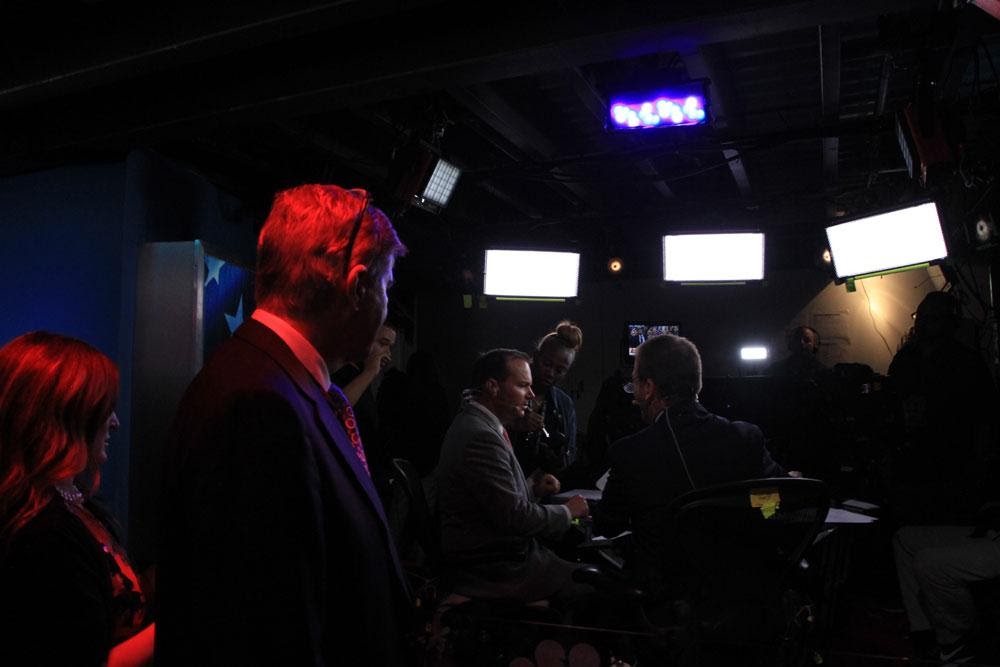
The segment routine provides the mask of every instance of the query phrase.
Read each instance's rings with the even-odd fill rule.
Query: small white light
[[[744,361],[757,361],[766,360],[768,357],[768,351],[766,347],[760,346],[748,346],[740,348],[740,358]]]

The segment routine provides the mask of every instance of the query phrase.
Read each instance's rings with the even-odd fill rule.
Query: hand
[[[564,504],[569,508],[572,518],[579,518],[589,516],[589,507],[586,500],[580,495],[575,495]]]
[[[561,485],[559,481],[554,475],[546,473],[534,479],[533,486],[534,494],[536,498],[541,498],[559,492]]]
[[[514,430],[520,432],[536,432],[541,430],[544,424],[544,420],[541,414],[535,412],[527,408],[522,416],[514,420],[510,425],[510,430]]]
[[[373,350],[366,359],[364,365],[364,372],[370,373],[372,376],[376,375],[390,363],[392,358],[391,350]]]
[[[798,478],[802,478],[803,476],[802,472],[797,470],[791,470],[787,471],[787,477]]]

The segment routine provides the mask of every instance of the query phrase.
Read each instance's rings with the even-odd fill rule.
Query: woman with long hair
[[[111,516],[89,497],[97,488],[111,432],[119,426],[115,406],[119,385],[119,372],[110,358],[84,342],[58,334],[35,332],[19,336],[0,349],[0,664],[142,665],[152,663],[153,625],[146,623],[146,597],[117,537]]]

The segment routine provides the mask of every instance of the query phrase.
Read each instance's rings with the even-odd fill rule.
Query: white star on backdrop
[[[234,315],[229,315],[228,313],[224,313],[227,325],[231,335],[244,321],[243,308],[243,299],[241,295],[237,310]]]
[[[218,285],[219,283],[219,276],[221,269],[225,264],[225,261],[217,258],[206,255],[205,260],[208,270],[205,282],[205,286],[208,286],[214,279]]]

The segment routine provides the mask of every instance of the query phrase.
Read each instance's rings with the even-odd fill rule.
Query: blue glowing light
[[[673,91],[664,91],[646,96],[633,96],[627,99],[613,99],[609,108],[611,129],[639,129],[656,127],[686,126],[704,124],[707,118],[705,97],[701,94],[692,94],[689,86],[687,90]]]

